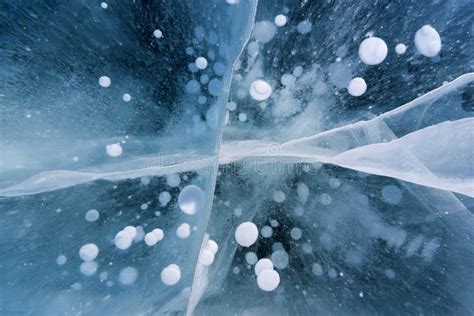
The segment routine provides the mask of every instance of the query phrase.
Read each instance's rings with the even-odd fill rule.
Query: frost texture
[[[474,14],[467,1],[396,3],[391,2],[230,0],[196,1],[108,1],[100,3],[80,1],[23,3],[11,0],[1,4],[0,97],[0,251],[5,254],[0,260],[0,314],[183,315],[447,314],[474,314],[474,215],[474,118],[471,24]],[[362,40],[376,36],[384,52],[359,51]],[[349,94],[349,82],[359,76],[368,87]],[[418,30],[430,30],[429,36],[415,38]],[[377,58],[376,66],[366,62],[366,57]]]

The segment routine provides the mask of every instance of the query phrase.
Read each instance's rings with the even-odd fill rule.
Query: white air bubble
[[[114,239],[114,243],[116,247],[122,250],[124,250],[128,249],[131,245],[133,241],[134,237],[128,232],[124,230],[118,232],[115,237]]]
[[[407,49],[406,45],[402,43],[398,44],[397,44],[395,48],[396,53],[400,55],[405,53]]]
[[[249,265],[253,265],[257,263],[258,259],[257,255],[254,252],[250,251],[251,252],[247,252],[245,256],[246,261]]]
[[[96,221],[99,217],[100,216],[99,212],[95,209],[90,209],[92,210],[88,210],[85,216],[86,221],[91,222]]]
[[[152,232],[157,236],[158,240],[159,241],[163,240],[164,236],[164,231],[162,229],[158,228],[155,229],[154,228]]]
[[[185,223],[184,223],[177,227],[176,233],[178,237],[183,239],[189,237],[191,231],[190,226],[189,224]]]
[[[215,256],[213,252],[212,251],[208,249],[204,249],[200,254],[199,258],[199,262],[203,265],[206,266],[210,266],[214,261]]]
[[[301,239],[302,235],[302,230],[300,228],[294,227],[296,228],[292,228],[290,232],[290,235],[292,239],[297,240]]]
[[[163,36],[163,34],[161,30],[157,29],[153,31],[153,36],[156,38],[162,38]]]
[[[255,266],[254,270],[256,275],[258,276],[260,273],[261,272],[268,269],[272,270],[273,268],[273,264],[271,260],[267,258],[259,259]]]
[[[289,262],[289,258],[288,253],[284,250],[277,250],[273,252],[271,256],[271,260],[273,264],[276,268],[281,270],[286,268],[288,266]]]
[[[204,194],[202,190],[198,186],[194,185],[185,186],[178,196],[178,204],[181,210],[185,213],[189,215],[195,214],[201,210],[204,206],[205,202]]]
[[[206,248],[208,249],[215,254],[216,254],[219,248],[217,243],[214,240],[210,239],[209,238]]]
[[[119,280],[121,284],[125,285],[129,285],[133,284],[136,280],[138,276],[138,272],[136,268],[131,267],[127,267],[123,269],[122,269],[119,274]]]
[[[306,184],[305,184],[301,182],[297,186],[297,193],[300,203],[304,204],[307,202],[309,195],[309,189]]]
[[[263,21],[256,23],[254,27],[254,36],[257,41],[262,43],[266,43],[272,40],[276,32],[276,28],[274,24],[268,21]]]
[[[388,51],[387,45],[381,38],[375,37],[370,37],[363,40],[359,47],[359,56],[362,61],[363,62],[368,65],[376,65],[382,63],[385,59],[387,55]]]
[[[167,186],[168,184],[171,187],[178,187],[180,185],[181,181],[179,174],[171,174],[166,177]]]
[[[82,246],[79,251],[79,255],[82,260],[87,261],[91,261],[95,259],[98,255],[99,253],[99,249],[96,245],[92,243],[89,243]]]
[[[272,236],[273,232],[273,231],[272,227],[265,225],[267,226],[262,227],[261,231],[260,232],[262,236],[262,237],[266,238],[270,238]]]
[[[158,198],[161,205],[162,206],[166,206],[171,200],[171,196],[169,192],[165,191],[160,193]]]
[[[111,83],[111,79],[107,76],[101,76],[99,79],[99,85],[102,87],[106,88],[110,87]]]
[[[323,270],[322,266],[318,263],[314,263],[312,266],[312,273],[316,275],[316,276],[320,276],[323,275]]]
[[[244,122],[247,120],[247,115],[244,113],[239,113],[238,117],[239,121]]]
[[[279,274],[275,270],[267,269],[260,272],[257,277],[257,282],[258,286],[261,290],[270,292],[271,291],[275,290],[278,286],[280,282],[280,278]]]
[[[302,34],[305,34],[311,31],[312,27],[312,23],[307,20],[305,20],[301,22],[297,25],[297,31]]]
[[[272,89],[270,85],[265,81],[260,79],[253,81],[250,87],[249,92],[252,98],[257,101],[263,101],[269,98],[272,93]]]
[[[279,28],[280,27],[284,26],[287,22],[287,17],[285,15],[279,14],[281,15],[277,15],[274,20],[275,26],[276,24]]]
[[[178,283],[181,277],[181,272],[179,267],[175,264],[170,264],[162,270],[161,275],[161,279],[163,283],[169,286],[174,285]]]
[[[366,92],[367,88],[367,85],[364,79],[360,77],[356,77],[351,80],[347,88],[348,92],[353,96],[357,97],[362,95]]]
[[[199,92],[201,88],[200,84],[197,80],[193,79],[189,81],[188,81],[185,87],[186,92],[187,92],[190,94],[195,94]]]
[[[397,186],[393,185],[386,185],[382,190],[382,195],[383,201],[387,202],[386,203],[395,205],[399,204],[402,198],[402,192]]]
[[[414,38],[416,47],[419,52],[423,55],[427,57],[433,57],[437,55],[440,51],[442,46],[441,41],[439,34],[431,25],[425,25],[419,29],[416,33]]]
[[[129,102],[131,99],[131,95],[127,93],[123,94],[122,98],[124,102]]]
[[[153,232],[148,232],[150,233],[146,233],[144,237],[145,244],[149,246],[153,246],[157,244],[159,240],[158,236]]]
[[[325,193],[322,193],[320,196],[319,200],[321,204],[326,205],[328,205],[332,203],[332,198],[329,194]]]
[[[238,244],[244,247],[249,247],[255,243],[258,237],[258,229],[256,225],[254,223],[250,222],[245,222],[240,224],[237,228],[235,232],[235,238]]]
[[[198,69],[203,70],[207,68],[208,64],[208,62],[206,58],[202,57],[198,57],[197,59],[196,57],[195,63]]]
[[[286,196],[284,192],[280,190],[276,190],[273,192],[272,199],[277,203],[281,203],[286,200]]]
[[[107,9],[108,8],[108,4],[105,2],[101,2],[101,4],[100,4],[102,9]]]
[[[67,257],[63,255],[59,255],[56,260],[56,263],[61,266],[62,265],[64,265],[67,261]]]
[[[80,264],[80,271],[83,275],[87,276],[91,276],[95,274],[97,272],[98,266],[96,262],[91,261],[87,261]]]
[[[121,155],[123,151],[122,147],[121,147],[120,143],[116,143],[114,144],[106,145],[106,152],[109,156],[113,157],[117,157]]]

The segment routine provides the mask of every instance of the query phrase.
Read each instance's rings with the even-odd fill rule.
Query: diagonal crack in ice
[[[278,143],[255,140],[235,141],[224,143],[220,146],[218,155],[192,155],[176,158],[161,156],[129,160],[130,165],[140,166],[124,171],[99,172],[60,170],[42,172],[29,178],[18,184],[0,190],[0,196],[14,196],[34,194],[56,190],[100,179],[114,181],[149,176],[159,176],[179,172],[203,169],[212,171],[217,162],[221,165],[252,159],[257,163],[309,163],[322,162],[377,175],[386,176],[422,185],[463,194],[474,197],[473,175],[474,119],[470,118],[444,122],[413,131],[398,138],[385,121],[404,114],[410,110],[430,103],[474,81],[474,73],[467,73],[397,108],[370,120],[360,121],[307,137],[299,138],[283,143]],[[416,166],[396,165],[397,162],[411,161],[411,155],[417,156],[420,163]],[[334,140],[340,141],[342,137],[347,144],[341,147],[333,145]],[[443,172],[443,168],[449,169],[455,177]],[[363,133],[366,139],[357,138],[353,135]]]

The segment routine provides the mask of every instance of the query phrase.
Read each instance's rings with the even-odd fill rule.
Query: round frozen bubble
[[[302,34],[305,34],[311,31],[312,27],[312,23],[307,20],[303,20],[305,21],[301,21],[297,26],[297,31]]]
[[[286,197],[285,193],[283,191],[279,190],[275,190],[273,193],[272,197],[273,201],[277,203],[281,203],[285,201]]]
[[[259,79],[252,82],[249,89],[250,96],[255,100],[258,101],[263,101],[269,98],[272,93],[272,88],[266,81]]]
[[[171,200],[171,196],[169,192],[165,191],[159,194],[158,198],[161,205],[162,206],[166,206]]]
[[[89,243],[82,246],[79,251],[79,255],[82,260],[87,261],[91,261],[95,259],[98,255],[99,253],[99,249],[96,244],[91,243]]]
[[[67,261],[67,257],[63,255],[59,255],[56,260],[56,263],[61,266],[62,265],[64,265]]]
[[[300,203],[305,204],[307,201],[309,197],[309,189],[305,183],[301,182],[302,183],[298,183],[297,188],[297,193]]]
[[[254,223],[250,222],[245,222],[240,224],[237,228],[235,232],[235,238],[237,242],[240,246],[247,247],[249,247],[255,243],[258,237],[258,229],[256,225]]]
[[[101,2],[100,6],[101,6],[102,9],[107,9],[108,8],[108,4],[105,2]]]
[[[289,74],[283,74],[280,80],[282,84],[283,85],[287,87],[291,87],[295,85],[296,79],[293,75]]]
[[[332,197],[328,194],[326,193],[322,193],[319,198],[320,203],[324,205],[328,205],[332,203]]]
[[[215,74],[219,76],[223,76],[225,73],[226,68],[224,64],[220,62],[216,62],[213,66],[213,70]]]
[[[188,66],[189,71],[193,73],[196,73],[199,69],[195,63],[189,63]]]
[[[329,181],[329,184],[330,188],[335,189],[339,188],[341,185],[341,181],[339,179],[335,178],[331,178]]]
[[[150,177],[145,176],[140,178],[140,182],[142,185],[146,185],[150,184]]]
[[[289,257],[287,252],[283,250],[278,250],[274,252],[273,252],[271,256],[271,260],[273,264],[276,268],[281,270],[286,268],[288,266],[289,262]]]
[[[87,211],[85,217],[86,221],[91,222],[95,221],[99,218],[100,214],[99,213],[96,209],[92,209]]]
[[[255,57],[257,55],[258,55],[260,49],[259,44],[259,43],[255,41],[251,41],[247,46],[247,51],[250,56]]]
[[[296,66],[293,70],[292,74],[297,78],[301,76],[303,73],[303,67],[301,66]]]
[[[200,84],[197,80],[193,79],[189,81],[188,81],[185,87],[187,93],[188,92],[190,94],[195,94],[199,92],[201,88]]]
[[[135,238],[137,234],[137,228],[133,226],[127,226],[122,230],[128,233],[132,238]]]
[[[247,120],[247,117],[246,113],[239,113],[238,117],[239,121],[244,122]]]
[[[432,57],[437,56],[440,51],[442,46],[440,37],[438,32],[431,25],[425,25],[416,32],[414,40],[415,41],[415,45],[418,51],[423,55],[427,57]]]
[[[398,55],[405,54],[405,53],[407,49],[406,45],[402,43],[395,45],[395,50]]]
[[[117,157],[121,155],[123,151],[122,147],[121,147],[120,143],[116,143],[114,144],[106,145],[106,152],[109,156],[113,157]]]
[[[208,64],[208,62],[206,58],[202,57],[198,57],[197,59],[196,57],[195,63],[198,69],[202,70],[207,68]]]
[[[370,37],[363,40],[359,47],[359,56],[363,63],[370,65],[376,65],[382,63],[385,59],[387,55],[388,51],[387,45],[381,38],[375,37]]]
[[[133,239],[134,237],[128,232],[124,230],[118,232],[115,237],[114,239],[114,243],[116,247],[122,250],[126,250],[127,249],[132,245]]]
[[[162,270],[160,275],[163,283],[169,286],[174,285],[178,283],[181,277],[181,272],[179,267],[175,264],[170,264]]]
[[[100,86],[106,88],[110,87],[111,83],[111,79],[107,76],[101,76],[98,81]]]
[[[149,246],[153,246],[157,244],[159,240],[158,236],[153,232],[150,232],[146,233],[144,238],[145,244]]]
[[[322,266],[318,263],[313,263],[312,268],[312,273],[316,275],[317,276],[322,276],[323,274],[323,270]]]
[[[218,79],[215,78],[209,81],[208,87],[209,93],[214,96],[219,96],[219,95],[222,91],[222,81],[221,81]]]
[[[200,80],[201,84],[205,85],[206,84],[209,82],[209,76],[206,74],[204,74],[200,76]]]
[[[155,229],[154,228],[152,232],[157,236],[158,240],[159,241],[163,240],[164,236],[164,231],[162,229],[158,228]]]
[[[127,267],[123,269],[122,269],[119,274],[119,282],[123,285],[129,285],[133,284],[136,280],[138,276],[138,272],[136,268],[132,267]]]
[[[272,269],[273,269],[273,264],[271,260],[267,258],[259,259],[255,266],[254,270],[256,275],[258,276],[263,270]]]
[[[205,203],[205,199],[204,194],[200,187],[193,185],[189,185],[185,187],[181,191],[178,197],[178,204],[181,210],[188,215],[192,215],[197,213],[203,208]]]
[[[294,227],[296,228],[292,228],[290,232],[290,235],[292,239],[297,240],[301,239],[302,235],[302,230],[300,228]]]
[[[188,238],[190,234],[191,230],[190,225],[186,223],[184,223],[177,227],[176,233],[178,237],[184,239],[184,238]]]
[[[235,111],[237,107],[237,106],[236,102],[232,101],[230,102],[228,102],[226,106],[229,111]]]
[[[277,271],[276,271],[272,269],[267,269],[260,272],[257,277],[257,282],[258,286],[261,290],[270,292],[271,291],[275,290],[278,286],[280,282],[280,277]]]
[[[364,79],[360,77],[356,77],[351,80],[347,88],[348,92],[353,96],[358,97],[362,95],[366,92],[367,88],[367,85]]]
[[[257,255],[253,252],[247,252],[245,256],[246,262],[250,265],[255,265],[258,260],[258,259]]]
[[[257,41],[262,43],[266,43],[272,40],[274,36],[276,33],[276,28],[274,24],[269,21],[260,21],[255,24],[254,29],[254,36]]]
[[[272,227],[265,225],[267,226],[262,227],[261,231],[260,232],[262,236],[262,237],[266,238],[270,238],[272,236],[273,232],[273,231]]]
[[[158,39],[163,37],[163,34],[161,30],[157,29],[153,31],[153,35],[155,38],[159,38]]]
[[[395,205],[399,204],[402,198],[402,192],[397,186],[393,185],[386,185],[382,190],[382,195],[383,201],[389,204]]]
[[[127,102],[131,101],[131,95],[127,93],[123,94],[122,98],[124,102]]]
[[[167,185],[169,185],[171,187],[178,187],[180,185],[181,181],[179,174],[169,174],[171,175],[167,175],[166,179]]]
[[[286,25],[287,21],[287,17],[285,15],[281,14],[275,17],[274,22],[276,26],[281,27],[285,25]]]
[[[199,262],[203,265],[206,266],[210,266],[214,261],[215,256],[213,252],[212,251],[208,249],[204,249],[200,254],[199,258]]]
[[[91,276],[95,274],[97,271],[98,266],[96,262],[91,261],[87,261],[80,264],[80,271],[83,275],[87,276]]]
[[[227,3],[231,5],[234,5],[239,3],[241,1],[239,0],[226,0]]]
[[[215,252],[216,254],[219,248],[218,245],[214,240],[210,239],[209,238],[206,248],[208,249],[215,254]]]

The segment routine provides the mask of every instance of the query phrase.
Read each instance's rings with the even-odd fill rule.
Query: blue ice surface
[[[474,89],[472,23],[474,12],[470,1],[283,1],[279,0],[107,1],[4,1],[0,6],[0,254],[0,315],[236,315],[395,314],[474,315],[474,136]],[[358,56],[359,44],[368,36],[382,37],[388,48],[387,57],[378,65],[365,65]],[[415,32],[425,25],[431,25],[441,36],[442,48],[434,58],[421,55],[414,42]],[[275,289],[265,292],[255,270],[256,259],[270,259],[280,280]],[[244,222],[253,222],[258,229],[257,240],[249,247],[239,246],[236,228]],[[252,98],[252,83],[259,79],[266,81],[273,91],[265,101]],[[368,90],[360,97],[351,96],[346,88],[353,77],[364,77]],[[122,250],[117,235],[133,230],[131,245]],[[164,238],[153,244],[154,228],[163,230]],[[208,63],[204,70],[197,67],[196,57],[205,57]],[[98,82],[101,76],[109,77],[112,85],[103,88]],[[286,15],[286,25],[276,26],[275,16]],[[395,53],[395,45],[402,43],[408,48],[404,54]],[[98,255],[83,250],[91,243],[98,247]]]

